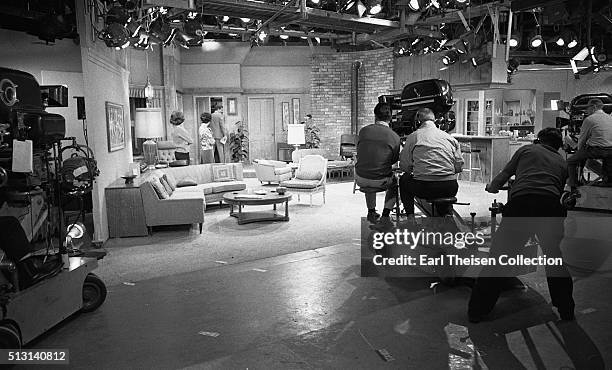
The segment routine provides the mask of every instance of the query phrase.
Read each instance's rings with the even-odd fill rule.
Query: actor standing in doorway
[[[193,143],[193,139],[189,133],[182,125],[185,120],[183,112],[177,111],[173,111],[171,115],[170,122],[173,126],[171,134],[172,141],[176,145],[175,158],[177,160],[186,160],[188,164],[190,160],[190,147]]]
[[[200,164],[214,163],[214,152],[215,140],[213,136],[212,132],[209,126],[212,118],[210,113],[205,112],[200,115],[201,123],[199,128],[200,150]]]
[[[224,146],[227,140],[223,111],[223,106],[217,106],[214,110],[211,117],[211,121],[209,126],[212,132],[213,136],[215,140],[214,153],[214,158],[216,163],[225,163],[225,155]]]

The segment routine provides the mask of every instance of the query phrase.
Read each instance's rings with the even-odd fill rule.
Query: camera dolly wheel
[[[22,344],[20,332],[18,326],[13,322],[6,320],[0,321],[0,349],[20,349]]]
[[[86,277],[83,286],[83,305],[80,311],[83,312],[91,312],[97,309],[105,300],[107,293],[107,289],[103,281],[96,275],[90,272]]]

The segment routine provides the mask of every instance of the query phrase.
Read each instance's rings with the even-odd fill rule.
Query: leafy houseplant
[[[320,131],[318,127],[312,121],[305,124],[305,141],[307,149],[319,148],[320,142]]]
[[[229,142],[230,140],[230,147],[231,157],[233,162],[241,162],[245,161],[248,157],[248,132],[245,124],[241,121],[235,122],[236,130],[230,133]]]

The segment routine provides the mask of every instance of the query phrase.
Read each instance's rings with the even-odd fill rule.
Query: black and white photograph
[[[612,66],[612,0],[8,0],[0,4],[0,368],[131,369],[469,369],[612,370]]]

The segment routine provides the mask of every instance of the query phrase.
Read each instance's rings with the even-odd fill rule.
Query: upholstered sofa
[[[247,187],[243,180],[243,168],[241,163],[229,163],[227,164],[207,164],[159,169],[145,175],[145,179],[140,185],[142,199],[147,227],[166,225],[171,225],[199,223],[201,231],[206,205],[216,202],[221,202],[226,192],[243,190]],[[155,178],[161,183],[161,188],[167,192],[162,192]],[[165,177],[165,181],[160,180]]]
[[[275,183],[279,183],[283,181],[288,180],[292,178],[292,168],[286,163],[281,161],[271,160],[265,160],[262,159],[254,161],[254,168],[256,173],[257,179],[261,182]]]

